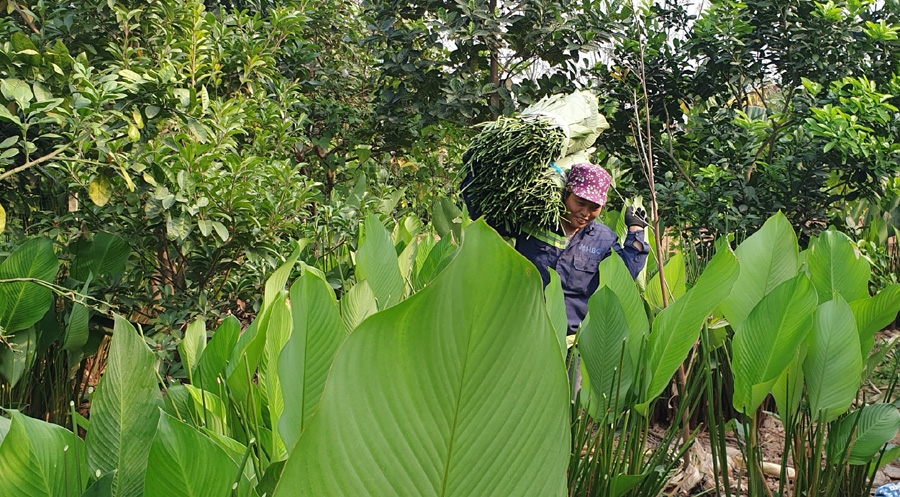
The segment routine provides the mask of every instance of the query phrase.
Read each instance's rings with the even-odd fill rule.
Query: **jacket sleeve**
[[[626,237],[623,245],[615,244],[614,249],[621,257],[633,278],[637,278],[640,272],[645,266],[649,251],[649,245],[644,239],[644,230],[629,232]],[[634,242],[638,242],[641,246],[640,250],[636,247]]]

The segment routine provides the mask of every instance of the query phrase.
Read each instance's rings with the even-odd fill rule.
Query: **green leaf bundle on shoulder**
[[[600,133],[610,126],[599,112],[596,96],[586,91],[579,91],[568,95],[553,95],[543,99],[514,116],[501,118],[481,125],[482,129],[473,139],[463,158],[464,166],[470,178],[464,192],[474,210],[492,226],[508,233],[523,231],[556,229],[559,225],[564,207],[562,201],[563,175],[550,164],[574,153],[582,153],[593,145]]]

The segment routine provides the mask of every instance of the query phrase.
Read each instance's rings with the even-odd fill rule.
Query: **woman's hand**
[[[643,229],[647,227],[648,223],[645,218],[647,213],[641,208],[635,209],[631,206],[626,208],[624,216],[625,223],[628,227],[630,231],[635,231]]]

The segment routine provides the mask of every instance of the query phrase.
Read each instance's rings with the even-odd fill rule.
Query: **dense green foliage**
[[[780,2],[766,0],[751,2],[714,1],[696,21],[676,2],[660,3],[635,12],[626,6],[617,12],[618,34],[612,63],[601,68],[596,81],[620,111],[612,115],[606,150],[627,170],[642,159],[640,143],[650,144],[660,198],[669,226],[684,227],[694,234],[736,231],[741,236],[754,232],[775,209],[785,212],[793,225],[803,232],[802,240],[826,227],[849,202],[861,197],[873,200],[897,197],[889,182],[896,176],[898,159],[898,69],[897,2]],[[646,179],[633,173],[639,192],[646,187]]]
[[[648,315],[638,288],[619,257],[606,258],[601,267],[604,286],[590,299],[589,314],[569,354],[583,357],[584,390],[574,396],[566,379],[566,346],[556,336],[566,325],[554,317],[562,292],[544,292],[532,265],[481,221],[468,225],[448,251],[417,231],[392,234],[372,215],[366,221],[357,264],[376,268],[338,300],[321,272],[298,261],[299,248],[268,279],[259,314],[242,334],[234,317],[225,319],[209,339],[203,320],[192,321],[179,348],[189,378],[185,382],[160,385],[153,355],[132,324],[117,315],[105,373],[91,399],[91,414],[84,441],[65,429],[10,411],[12,419],[0,421],[0,489],[24,496],[77,494],[92,485],[109,485],[109,495],[208,495],[212,488],[244,495],[333,495],[365,492],[428,495],[658,495],[692,441],[686,440],[673,453],[671,428],[665,444],[646,448],[650,413],[699,339],[706,355],[718,348],[703,337],[711,314],[722,312],[734,326],[735,408],[750,418],[741,435],[752,439],[758,405],[770,392],[795,438],[818,440],[811,452],[786,452],[785,459],[812,463],[794,483],[796,495],[868,495],[855,477],[888,461],[880,456],[900,426],[898,410],[886,402],[853,409],[876,332],[900,310],[897,285],[872,298],[867,293],[868,264],[856,255],[848,238],[832,230],[815,239],[801,271],[796,237],[783,215],[777,215],[733,252],[725,243],[694,286],[657,314]],[[682,409],[697,402],[711,373],[708,367],[681,396]],[[745,448],[753,489],[765,483],[753,468],[753,446]],[[12,255],[26,262],[44,257],[38,245]],[[72,458],[54,459],[72,442]],[[760,260],[772,261],[767,272],[754,271]],[[301,275],[288,285],[295,265]],[[616,444],[614,431],[628,431]]]
[[[0,0],[0,408],[0,470],[6,494],[92,493],[192,495],[237,484],[239,495],[272,494],[281,475],[303,481],[310,493],[352,487],[379,469],[374,462],[315,459],[328,446],[430,462],[428,467],[394,466],[379,486],[515,493],[535,477],[560,492],[565,479],[565,441],[570,440],[567,489],[577,495],[656,495],[676,464],[673,452],[646,453],[643,443],[658,397],[670,394],[674,374],[681,414],[705,401],[710,419],[737,419],[754,486],[759,405],[773,398],[787,430],[786,450],[803,472],[795,490],[813,495],[864,490],[867,471],[896,456],[897,449],[879,455],[898,424],[891,388],[871,406],[858,388],[887,354],[876,333],[897,318],[900,206],[900,2],[859,0],[713,0],[697,13],[674,1],[635,4],[598,0],[426,2],[331,0],[88,0],[72,2]],[[497,257],[485,262],[458,248],[466,220],[458,194],[463,154],[484,122],[512,115],[545,96],[591,90],[610,126],[586,154],[616,179],[605,214],[620,232],[622,203],[650,199],[659,232],[676,241],[633,285],[611,258],[575,350],[583,356],[586,385],[570,413],[571,435],[559,424],[568,403],[561,382],[561,290],[550,283],[545,308],[508,303],[502,296],[534,302],[534,282],[513,271],[523,263],[480,225],[469,228],[470,243]],[[538,336],[524,344],[495,343],[475,331],[496,330],[493,314],[479,313],[486,302],[522,322],[513,332]],[[485,368],[499,383],[472,385],[454,371],[444,340],[472,345],[454,359]],[[458,453],[421,451],[447,445],[490,461],[497,480],[473,481],[471,460],[456,467]],[[458,380],[457,405],[415,401],[426,386],[451,387]],[[478,406],[457,440],[438,414]],[[518,400],[533,385],[547,410],[528,419]],[[479,439],[481,425],[518,444],[514,455]],[[517,440],[521,419],[547,424],[545,432]],[[339,440],[331,423],[357,427],[358,437]],[[538,383],[521,381],[525,370],[547,374]],[[541,473],[520,458],[547,457]],[[68,425],[85,439],[31,417]],[[422,335],[422,321],[447,335]],[[490,287],[485,275],[502,278],[509,286]],[[740,242],[733,254],[724,242],[731,234]],[[327,421],[316,421],[319,406],[330,411]],[[334,470],[354,478],[331,482]],[[203,475],[163,480],[160,474]],[[381,438],[413,441],[403,448]],[[660,265],[667,284],[653,276]]]

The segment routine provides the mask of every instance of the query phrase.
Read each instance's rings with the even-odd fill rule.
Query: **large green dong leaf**
[[[455,254],[458,247],[453,242],[453,238],[448,236],[437,242],[427,253],[424,259],[417,258],[417,268],[415,286],[417,290],[423,288],[443,270]]]
[[[272,445],[269,450],[272,460],[284,460],[287,456],[287,451],[280,434],[276,429],[284,409],[284,403],[278,370],[279,355],[292,334],[291,312],[285,299],[279,299],[272,303],[270,317],[267,322],[265,350],[265,354],[260,369],[258,382],[265,387],[266,400],[268,404],[269,420],[268,426],[273,429]]]
[[[76,249],[76,253],[71,266],[70,275],[80,281],[87,281],[88,275],[92,274],[95,279],[103,275],[115,276],[120,275],[125,271],[125,266],[130,253],[130,247],[121,237],[105,232],[93,233],[92,240],[79,243]]]
[[[803,363],[805,360],[807,352],[807,342],[802,342],[793,353],[793,358],[773,385],[771,391],[780,415],[784,419],[797,413],[802,399],[805,381],[803,371]]]
[[[81,495],[88,481],[87,466],[84,461],[85,457],[84,445],[81,439],[65,428],[28,417],[17,411],[9,411],[12,417],[8,432],[0,445],[0,495],[22,497],[67,497],[73,495]]]
[[[141,337],[130,323],[120,316],[116,316],[114,328],[106,370],[92,398],[91,413],[91,425],[86,437],[89,468],[92,473],[99,470],[102,475],[116,470],[113,486],[113,497],[141,496],[143,492],[144,479],[150,447],[156,431],[162,401],[155,371],[155,358]]]
[[[197,373],[197,383],[206,391],[218,391],[219,387],[217,379],[224,375],[231,353],[237,342],[240,332],[240,322],[233,316],[228,316],[220,323],[200,355],[196,369]]]
[[[779,212],[768,219],[762,228],[742,242],[735,251],[741,266],[740,274],[729,296],[722,304],[720,309],[733,327],[737,328],[764,296],[781,283],[797,275],[800,265],[797,238],[789,221]]]
[[[340,302],[340,310],[346,333],[351,333],[365,319],[369,316],[377,312],[377,304],[375,296],[367,281],[360,281],[344,294]]]
[[[399,302],[403,296],[404,282],[400,272],[397,254],[389,233],[375,214],[371,213],[366,217],[365,228],[365,238],[356,254],[356,273],[358,281],[366,281],[374,293],[379,309],[385,309]]]
[[[147,497],[225,497],[231,495],[231,488],[238,475],[238,467],[222,448],[198,431],[160,411],[157,434],[150,448],[144,492]]]
[[[810,408],[815,419],[822,415],[824,422],[829,422],[847,410],[855,398],[860,385],[863,363],[859,350],[859,339],[852,311],[849,306],[839,294],[835,294],[833,299],[819,306],[814,315],[814,325],[808,339],[809,349],[803,368],[807,384]]]
[[[812,240],[807,253],[807,270],[818,293],[820,303],[831,299],[833,293],[837,292],[848,302],[868,297],[868,282],[871,272],[870,264],[862,257],[857,252],[848,236],[832,227]]]
[[[684,258],[681,252],[679,251],[665,263],[663,274],[667,283],[666,301],[671,302],[681,297],[686,292],[686,274]],[[663,308],[663,294],[658,273],[648,279],[644,296],[657,312]]]
[[[32,367],[37,356],[38,342],[38,335],[33,326],[4,339],[7,343],[0,343],[0,373],[9,383],[10,387],[15,386]]]
[[[278,363],[278,372],[284,400],[284,411],[278,423],[279,431],[287,449],[292,449],[315,411],[322,393],[327,375],[335,354],[346,335],[333,289],[322,276],[312,271],[306,270],[291,287],[290,294],[293,329],[291,336],[281,353]]]
[[[450,199],[446,197],[439,197],[435,202],[431,210],[432,218],[432,224],[437,232],[438,236],[442,238],[452,238],[458,241],[460,237],[462,226],[462,213],[459,207]]]
[[[615,293],[624,313],[629,329],[628,347],[633,365],[638,364],[644,339],[649,332],[650,326],[643,302],[636,285],[622,259],[617,253],[601,261],[599,268],[599,287],[607,286]]]
[[[615,293],[609,287],[602,287],[594,293],[589,300],[588,314],[598,318],[586,320],[579,332],[578,346],[589,381],[591,392],[591,405],[598,413],[595,418],[602,420],[606,411],[617,411],[630,388],[633,380],[631,357],[626,345],[629,334],[629,329],[625,314]]]
[[[649,346],[646,367],[649,380],[643,394],[641,404],[637,407],[639,412],[646,413],[649,403],[662,392],[699,337],[700,330],[710,314],[729,295],[741,270],[734,253],[726,247],[713,257],[693,287],[681,298],[659,313],[654,320],[653,327],[649,337]]]
[[[554,269],[548,268],[550,279],[549,283],[545,288],[545,297],[547,312],[556,335],[559,341],[562,353],[565,355],[568,347],[566,339],[568,331],[568,319],[565,306],[565,301],[560,278]]]
[[[33,282],[23,281],[4,282],[4,280],[28,278],[52,282],[58,270],[58,260],[53,250],[52,243],[47,237],[29,239],[0,264],[0,334],[9,334],[28,328],[40,320],[51,306],[51,290]]]
[[[884,289],[875,296],[862,298],[849,303],[854,315],[860,337],[861,355],[866,358],[874,345],[874,335],[897,318],[898,311],[900,311],[900,284],[893,284]]]
[[[736,409],[747,414],[752,414],[768,394],[772,386],[794,358],[798,346],[804,341],[809,330],[812,314],[817,305],[817,296],[812,284],[803,273],[792,279],[785,281],[765,296],[735,332],[733,341],[734,385],[733,403]]]
[[[197,381],[194,378],[194,371],[206,346],[207,340],[207,334],[205,321],[202,316],[189,323],[182,340],[177,347],[184,368],[188,374],[189,381],[193,384]]]
[[[301,252],[309,241],[305,239],[301,239],[288,259],[267,278],[263,298],[263,303],[257,316],[247,329],[239,337],[226,368],[226,381],[233,398],[240,402],[248,401],[254,384],[253,373],[256,371],[266,349],[268,321],[271,315],[273,303],[277,300],[283,301],[286,296],[285,287]]]
[[[544,306],[541,281],[532,264],[503,242],[482,220],[466,228],[460,253],[432,284],[396,306],[369,317],[347,339],[335,358],[318,410],[288,460],[275,492],[277,496],[399,495],[434,496],[563,496],[569,448],[569,400],[565,364]]]
[[[866,405],[839,421],[837,429],[829,435],[829,442],[832,442],[832,436],[836,439],[833,446],[839,450],[850,446],[849,463],[857,465],[867,464],[872,461],[885,444],[892,440],[900,428],[900,413],[894,404],[873,404]],[[834,459],[836,454],[829,454]],[[850,439],[852,433],[854,440]]]

